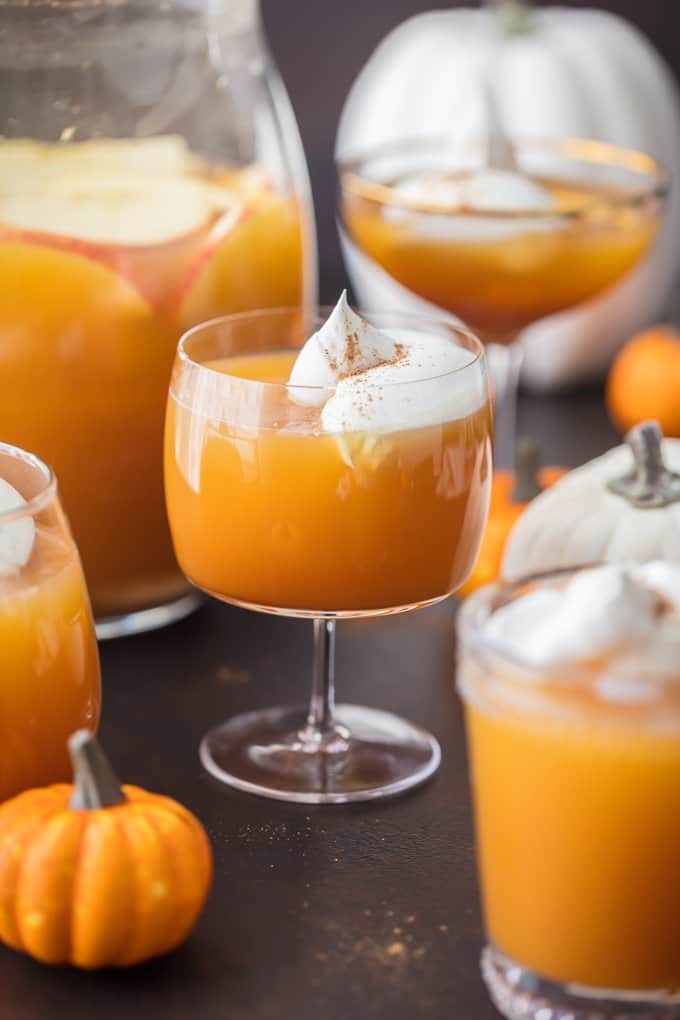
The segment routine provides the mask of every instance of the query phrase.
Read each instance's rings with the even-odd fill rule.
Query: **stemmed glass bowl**
[[[482,197],[481,205],[447,204],[441,181],[453,186],[500,161],[487,140],[455,144],[444,136],[393,143],[339,162],[340,221],[346,236],[362,253],[415,295],[459,318],[476,331],[485,344],[493,345],[492,372],[494,385],[496,430],[496,462],[506,464],[513,459],[516,393],[521,363],[520,333],[531,324],[595,298],[619,282],[649,250],[655,238],[668,185],[664,170],[646,154],[591,140],[505,140],[504,166],[541,186],[552,199],[550,208],[521,208],[521,197],[504,194],[498,181]],[[422,189],[415,195],[404,190],[402,182],[420,177]]]
[[[323,310],[303,325],[298,309],[281,309],[227,316],[192,329],[180,341],[171,383],[166,426],[165,476],[168,512],[176,553],[186,576],[202,590],[223,601],[267,613],[314,619],[313,689],[309,708],[278,707],[236,716],[209,732],[201,745],[201,761],[214,776],[235,787],[279,799],[316,803],[361,800],[397,793],[425,780],[439,765],[440,749],[431,734],[387,712],[334,703],[334,642],[336,620],[399,613],[433,603],[456,591],[474,564],[486,519],[491,476],[491,422],[484,351],[471,332],[439,321],[388,314],[365,315],[376,328],[443,337],[460,352],[460,367],[434,378],[372,387],[362,398],[381,406],[380,427],[353,431],[323,431],[319,410],[335,391],[286,384],[298,347],[327,317]]]

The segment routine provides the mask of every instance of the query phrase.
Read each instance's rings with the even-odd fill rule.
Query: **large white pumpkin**
[[[534,499],[516,522],[507,540],[502,567],[502,577],[515,582],[544,572],[605,562],[665,560],[680,563],[680,439],[662,439],[657,423],[644,423],[627,434],[627,443],[576,469]]]
[[[384,143],[448,132],[478,134],[484,129],[484,107],[478,85],[481,73],[491,75],[503,123],[510,136],[594,138],[647,152],[665,166],[672,178],[680,178],[680,107],[672,75],[646,38],[622,18],[602,11],[533,7],[515,0],[497,0],[478,9],[461,9],[423,14],[407,20],[384,39],[353,84],[341,118],[335,150],[343,158]],[[564,313],[526,329],[524,379],[539,390],[600,376],[617,348],[629,334],[662,316],[680,264],[680,188],[672,190],[658,244],[644,264],[608,294],[580,310]],[[352,283],[360,303],[367,307],[419,308],[428,307],[366,258],[344,236],[343,246]]]

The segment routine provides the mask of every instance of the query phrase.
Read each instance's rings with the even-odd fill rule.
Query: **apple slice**
[[[0,194],[0,222],[10,224],[15,228],[74,238],[95,244],[120,247],[160,245],[186,236],[208,225],[215,215],[214,199],[210,191],[198,180],[183,178],[158,180],[106,172],[97,174],[72,175],[41,181],[41,189],[31,193],[25,192]]]
[[[32,553],[36,530],[34,520],[30,515],[2,524],[2,515],[19,510],[28,503],[21,494],[7,481],[0,478],[0,576],[10,576],[19,572],[28,562]]]
[[[94,175],[50,182],[43,193],[0,195],[0,233],[0,238],[56,247],[103,263],[133,283],[144,297],[155,305],[161,304],[168,293],[174,289],[187,264],[194,260],[203,248],[216,214],[213,195],[197,181],[186,179],[154,181],[149,179]]]
[[[241,201],[237,191],[220,179],[197,175],[200,168],[181,139],[170,137],[140,141],[113,140],[65,145],[45,145],[25,141],[0,143],[0,237],[4,240],[41,244],[62,249],[105,264],[133,283],[154,306],[162,305],[176,288],[187,266],[197,261],[215,233],[215,223]]]
[[[179,136],[159,136],[140,139],[105,139],[74,143],[46,143],[23,139],[7,139],[0,141],[0,183],[5,191],[33,190],[35,180],[50,179],[71,174],[108,171],[112,175],[123,173],[132,177],[143,175],[155,178],[175,178],[195,173],[196,161],[183,138]]]

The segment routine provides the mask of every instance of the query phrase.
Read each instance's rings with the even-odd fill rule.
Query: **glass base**
[[[332,732],[321,740],[312,739],[307,728],[307,709],[300,707],[272,708],[236,716],[207,734],[200,746],[200,758],[206,770],[219,780],[242,791],[284,801],[317,804],[354,802],[397,795],[427,780],[438,768],[441,758],[439,743],[428,732],[390,713],[352,705],[339,705],[335,712],[336,723]]]
[[[481,964],[482,974],[494,1005],[507,1020],[663,1020],[680,1017],[680,994],[668,990],[646,991],[619,991],[561,984],[542,979],[504,956],[493,947],[488,946],[482,951]]]
[[[165,627],[186,617],[200,607],[204,600],[203,594],[193,591],[163,605],[116,616],[97,619],[95,625],[97,640],[105,640],[148,632]]]

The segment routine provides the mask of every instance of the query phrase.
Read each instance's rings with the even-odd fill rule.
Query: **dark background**
[[[465,4],[450,0],[262,0],[264,20],[272,50],[290,94],[303,138],[315,196],[320,251],[321,301],[333,302],[345,281],[334,221],[334,178],[333,155],[335,132],[344,100],[357,74],[385,34],[408,17],[422,11],[474,5],[473,0]],[[575,8],[598,7],[622,15],[637,25],[653,42],[679,76],[680,72],[680,0],[571,0],[564,5]]]

